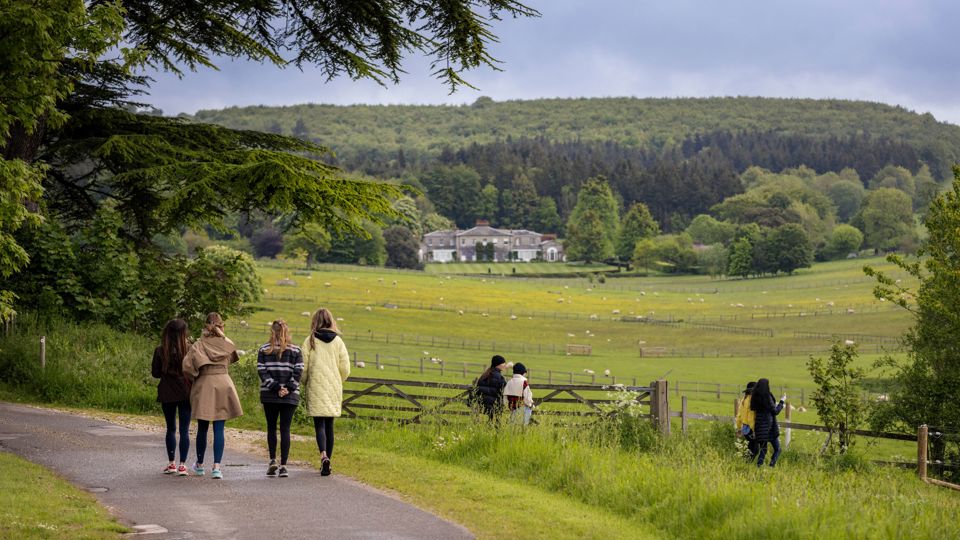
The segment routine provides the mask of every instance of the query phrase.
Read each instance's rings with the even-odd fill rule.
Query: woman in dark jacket
[[[503,406],[503,389],[507,385],[502,373],[507,367],[506,359],[499,355],[494,355],[491,360],[491,364],[476,381],[476,391],[479,402],[485,414],[492,420],[499,414]]]
[[[759,450],[757,465],[762,467],[767,449],[767,443],[771,444],[774,450],[769,463],[770,467],[774,467],[781,451],[779,440],[779,429],[776,417],[783,408],[785,401],[785,395],[779,402],[775,402],[771,392],[768,379],[759,379],[752,392],[750,407],[756,414],[754,428],[755,436]]]
[[[190,391],[182,372],[182,360],[189,348],[187,324],[183,320],[175,319],[167,323],[162,332],[161,343],[154,351],[152,362],[152,376],[159,379],[157,390],[158,395],[157,399],[161,404],[166,423],[166,447],[169,463],[163,471],[164,474],[176,474],[180,476],[187,476],[187,469],[185,463],[189,449],[189,428],[191,416]],[[174,462],[177,439],[177,416],[179,416],[180,442],[179,446],[180,462],[178,467]]]
[[[270,341],[259,349],[257,361],[258,374],[261,381],[260,396],[267,422],[267,438],[270,461],[267,471],[267,476],[288,477],[286,466],[290,448],[290,433],[292,421],[300,399],[300,381],[304,366],[303,357],[300,348],[292,344],[289,329],[286,322],[281,319],[272,322]],[[278,420],[279,424],[281,453],[279,467],[276,461],[277,433]]]

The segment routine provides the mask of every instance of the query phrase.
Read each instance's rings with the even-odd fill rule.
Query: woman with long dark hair
[[[189,428],[191,415],[190,390],[182,371],[182,361],[189,348],[187,323],[180,319],[172,319],[164,326],[161,336],[161,343],[154,351],[152,361],[152,376],[159,379],[157,387],[157,401],[161,403],[166,423],[166,450],[169,463],[163,470],[163,474],[187,475],[186,461],[189,450]],[[179,466],[175,464],[175,454],[177,447],[177,422],[179,418]]]
[[[484,412],[490,420],[494,420],[502,410],[503,406],[503,393],[506,381],[501,373],[507,368],[507,363],[503,356],[499,355],[494,355],[491,359],[491,364],[481,375],[476,382],[475,387],[480,404]]]
[[[331,475],[331,461],[334,443],[334,418],[341,416],[341,405],[343,398],[343,384],[350,375],[350,367],[349,356],[346,345],[339,335],[337,324],[331,312],[322,307],[313,315],[310,335],[305,340],[301,348],[303,352],[303,367],[301,381],[306,393],[305,402],[307,413],[313,418],[316,440],[321,457],[321,476]]]
[[[771,445],[774,451],[769,463],[770,467],[774,467],[781,452],[779,440],[779,428],[776,417],[784,406],[786,397],[784,395],[779,402],[775,402],[768,379],[760,378],[751,393],[750,409],[755,412],[754,431],[759,450],[757,466],[762,466],[767,452],[767,442]]]

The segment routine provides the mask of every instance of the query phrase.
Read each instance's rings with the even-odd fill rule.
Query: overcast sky
[[[365,103],[406,104],[470,103],[483,94],[499,100],[550,97],[596,97],[619,96],[654,97],[757,96],[861,99],[900,105],[916,111],[933,113],[938,119],[960,124],[960,51],[954,30],[960,16],[960,0],[530,0],[526,3],[542,12],[541,19],[504,20],[493,28],[502,40],[491,48],[505,72],[482,69],[467,73],[466,78],[480,90],[465,89],[449,96],[446,87],[429,75],[428,64],[423,58],[409,58],[405,64],[409,73],[399,84],[384,88],[370,81],[355,82],[345,78],[326,83],[320,72],[245,62],[220,61],[220,70],[187,74],[182,80],[164,73],[156,74],[149,101],[169,114],[236,105],[318,103],[343,104]]]

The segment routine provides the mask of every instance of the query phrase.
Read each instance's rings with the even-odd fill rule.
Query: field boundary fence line
[[[325,300],[318,296],[274,293],[266,293],[263,298],[268,300],[284,302],[311,302],[315,304],[342,305],[365,308],[406,309],[470,314],[543,318],[561,320],[609,320],[615,322],[634,322],[630,316],[623,315],[621,310],[611,310],[610,314],[529,310],[518,308],[499,308],[493,309],[473,307],[451,306],[444,304],[437,304],[380,300],[376,302],[360,302],[344,300]],[[657,319],[662,321],[688,323],[713,323],[811,317],[839,315],[852,315],[890,311],[897,311],[896,307],[878,306],[867,304],[850,304],[850,306],[808,311],[800,310],[787,312],[773,311],[726,315],[689,315],[663,314]]]
[[[903,343],[901,337],[884,336],[850,333],[841,334],[839,333],[830,333],[799,331],[794,331],[794,338],[805,338],[826,339],[833,340],[837,339],[853,341],[856,343],[867,343],[876,344],[895,345],[899,348]]]

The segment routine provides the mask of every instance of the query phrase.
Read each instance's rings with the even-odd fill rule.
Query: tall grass
[[[757,468],[736,454],[730,429],[719,425],[700,434],[666,439],[640,437],[642,448],[630,447],[609,425],[600,423],[595,428],[578,431],[537,427],[524,430],[493,429],[486,425],[401,427],[395,426],[357,426],[352,445],[369,445],[420,456],[424,461],[453,465],[563,494],[585,504],[602,508],[628,519],[653,525],[672,538],[954,538],[960,536],[960,526],[955,518],[960,508],[960,498],[948,492],[930,489],[902,470],[874,467],[856,458],[837,461],[787,453],[776,468]]]

